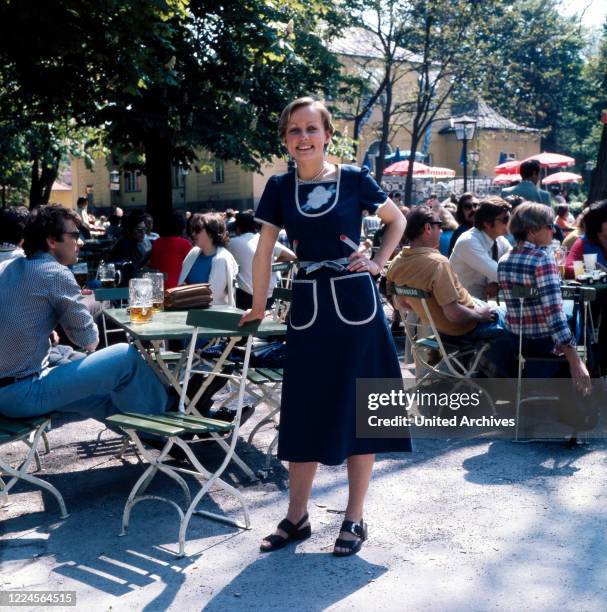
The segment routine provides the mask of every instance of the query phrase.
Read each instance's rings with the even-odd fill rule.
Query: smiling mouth
[[[311,145],[304,145],[296,147],[297,149],[298,150],[303,151],[312,150],[314,147]]]

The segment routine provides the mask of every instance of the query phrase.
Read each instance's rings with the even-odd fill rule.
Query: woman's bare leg
[[[349,457],[347,461],[347,466],[349,486],[349,494],[348,503],[345,514],[345,519],[359,523],[363,517],[363,507],[371,476],[375,457],[374,453],[365,455],[354,455]],[[345,540],[356,540],[359,538],[350,532],[340,532],[339,537]],[[336,547],[334,551],[346,553],[348,549]]]
[[[289,462],[289,505],[286,518],[294,524],[298,523],[305,514],[307,510],[307,506],[316,471],[318,466],[318,462]],[[279,528],[274,533],[282,537],[286,537],[288,535]],[[270,544],[267,540],[262,540],[261,547],[268,548]],[[310,524],[307,520],[301,527]]]

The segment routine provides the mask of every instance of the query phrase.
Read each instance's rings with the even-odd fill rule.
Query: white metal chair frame
[[[235,452],[244,400],[247,373],[253,336],[258,324],[249,324],[239,336],[232,336],[211,372],[194,369],[193,364],[196,357],[196,344],[201,324],[212,328],[215,314],[223,315],[225,320],[226,313],[213,313],[209,311],[191,311],[188,315],[188,323],[194,326],[188,350],[184,376],[180,387],[179,414],[147,415],[115,415],[107,419],[124,429],[149,465],[134,485],[128,497],[123,513],[121,537],[126,535],[133,506],[142,501],[152,499],[167,502],[176,509],[180,517],[178,557],[185,556],[185,537],[190,520],[194,514],[246,529],[250,529],[250,517],[247,505],[240,491],[223,480],[221,476],[230,462],[234,460],[254,478],[252,471],[237,456]],[[238,401],[236,415],[232,425],[196,415],[195,404],[215,376],[226,377],[238,383]],[[189,445],[197,440],[185,441],[180,437],[185,429],[191,428],[210,435],[225,451],[225,456],[219,467],[213,472],[206,469],[192,451]],[[232,496],[239,502],[243,514],[244,524],[223,515],[196,509],[213,484]],[[160,472],[174,480],[183,490],[186,500],[185,511],[172,499],[158,495],[146,495],[145,491],[152,480]],[[226,374],[221,371],[226,359],[239,339],[247,336],[244,359],[241,374]],[[141,442],[139,431],[155,433],[154,426],[162,427],[166,442],[157,457]],[[194,469],[170,465],[165,463],[174,444],[184,452]],[[187,396],[187,388],[191,374],[198,372],[208,374],[205,382],[190,401]],[[182,478],[181,473],[193,476],[203,484],[198,492],[192,497],[186,481]],[[241,314],[229,313],[232,317],[232,334],[236,330]],[[217,432],[229,432],[226,437]],[[226,330],[225,324],[218,329]]]
[[[41,417],[31,420],[33,429],[15,419],[15,435],[6,441],[23,441],[29,448],[26,459],[15,469],[0,457],[0,474],[10,476],[7,482],[0,478],[0,507],[6,505],[10,489],[20,480],[32,484],[50,492],[56,499],[60,509],[60,518],[67,518],[68,516],[65,503],[61,494],[53,485],[27,472],[31,463],[34,459],[39,471],[41,467],[37,449],[41,440],[43,440],[48,452],[48,442],[45,437],[45,430],[50,427],[50,417]],[[4,421],[4,426],[9,430],[8,421]]]
[[[397,295],[415,299],[419,299],[428,320],[428,324],[434,336],[430,338],[417,339],[411,325],[407,322],[406,311],[402,308],[398,308],[405,328],[405,333],[415,357],[416,365],[420,364],[425,371],[423,375],[416,380],[415,388],[421,387],[430,376],[465,381],[481,390],[489,401],[492,413],[496,415],[495,405],[490,395],[480,386],[475,384],[472,377],[478,372],[478,366],[481,359],[490,346],[488,342],[468,343],[462,346],[452,345],[445,345],[436,326],[427,302],[431,296],[430,292],[404,285],[392,285],[393,292]],[[439,350],[440,358],[438,363],[432,365],[422,351],[429,349]]]

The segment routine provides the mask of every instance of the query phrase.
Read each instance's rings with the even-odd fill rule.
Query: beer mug
[[[148,279],[152,282],[153,292],[152,300],[154,313],[163,310],[164,300],[164,274],[160,272],[148,272],[144,274],[144,279]]]
[[[567,254],[567,250],[563,247],[559,245],[554,251],[555,260],[559,269],[559,272],[561,279],[565,279],[565,265]]]
[[[129,311],[131,323],[140,324],[151,321],[153,313],[152,304],[153,306],[153,288],[151,280],[146,278],[137,278],[129,280]]]
[[[101,284],[101,288],[114,288],[120,284],[121,280],[121,272],[115,269],[115,264],[111,263],[100,263],[98,270],[97,277]]]
[[[88,264],[85,262],[81,263],[77,263],[72,266],[72,271],[77,282],[81,289],[85,287],[88,279]]]

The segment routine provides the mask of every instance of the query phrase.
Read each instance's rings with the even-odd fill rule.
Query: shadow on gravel
[[[338,602],[342,602],[356,592],[379,578],[389,570],[385,567],[369,563],[359,556],[344,558],[336,558],[328,553],[297,553],[292,547],[277,552],[261,555],[259,559],[249,565],[207,603],[204,609],[209,612],[216,612],[228,610],[284,610],[284,601],[297,601],[297,610],[316,611],[324,610]]]

